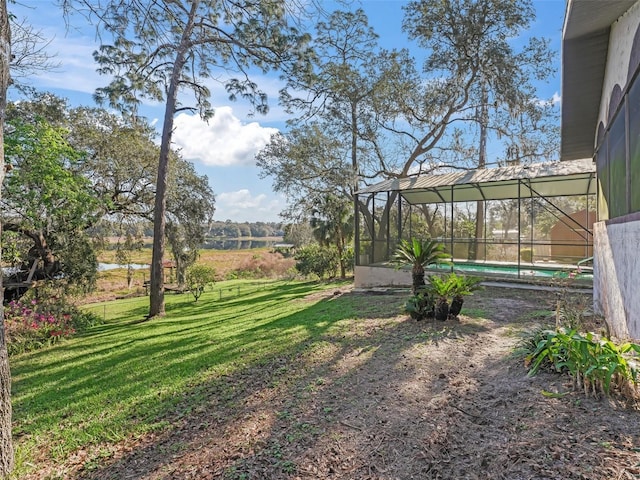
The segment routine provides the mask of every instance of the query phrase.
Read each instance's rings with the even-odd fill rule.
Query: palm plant
[[[414,319],[419,321],[428,318],[434,318],[435,299],[431,291],[426,289],[419,292],[408,299],[404,306],[404,311],[410,315]]]
[[[402,239],[397,247],[392,262],[399,266],[410,265],[412,268],[412,291],[416,295],[424,285],[425,269],[428,265],[443,263],[451,257],[446,253],[444,244],[438,242],[434,240],[428,239],[422,241],[415,238],[410,240]]]
[[[457,275],[453,272],[449,274],[448,282],[450,282],[452,299],[448,314],[452,317],[457,317],[461,311],[464,301],[464,296],[469,295],[483,287],[479,284],[482,280],[481,278],[472,276]]]
[[[435,304],[435,312],[434,312],[436,320],[446,321],[449,316],[450,309],[449,306],[449,297],[452,293],[453,285],[448,278],[436,275],[432,275],[429,279],[430,284],[428,288],[432,292],[436,299]]]

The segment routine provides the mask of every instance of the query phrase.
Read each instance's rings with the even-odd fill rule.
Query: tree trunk
[[[441,321],[446,321],[449,315],[449,304],[447,299],[443,297],[438,299],[435,306],[435,319]]]
[[[185,261],[181,255],[175,256],[176,268],[176,282],[179,288],[184,288],[186,281],[186,274]]]
[[[173,116],[175,108],[177,91],[177,77],[172,83],[170,91],[174,95],[168,95],[166,105],[159,161],[155,196],[154,219],[154,231],[150,281],[150,303],[149,318],[165,315],[164,294],[164,272],[163,265],[165,248],[166,202],[166,196],[168,172],[168,162],[170,150],[173,126]]]
[[[189,45],[189,41],[193,28],[193,24],[199,1],[192,1],[189,19],[182,36],[182,42],[178,49],[171,76],[166,101],[162,135],[155,197],[153,246],[150,279],[150,303],[149,318],[165,315],[164,294],[164,273],[163,264],[166,241],[165,237],[166,215],[166,197],[169,159],[179,83],[185,61],[185,55]]]
[[[130,292],[133,282],[134,272],[133,267],[129,264],[127,267],[127,272],[126,276],[127,282],[127,288]]]
[[[464,301],[464,297],[461,295],[457,295],[453,297],[449,310],[449,315],[452,317],[456,317],[460,314]]]
[[[482,89],[479,119],[480,132],[479,147],[479,153],[478,168],[482,169],[486,167],[487,134],[488,116],[488,94],[486,86],[484,84]],[[480,200],[476,202],[476,219],[474,239],[472,241],[468,257],[473,260],[479,260],[479,239],[485,237],[484,226],[484,201]]]
[[[336,238],[336,246],[339,258],[340,274],[340,279],[345,279],[346,275],[346,269],[344,255],[345,246],[343,229],[340,224],[336,226],[336,230],[335,234]]]
[[[11,400],[11,378],[7,348],[4,321],[3,302],[4,290],[2,284],[2,276],[0,273],[0,477],[7,477],[13,468],[14,462],[14,455],[11,431],[11,419],[12,415]],[[8,88],[10,83],[10,73],[9,69],[11,53],[11,41],[8,14],[6,0],[0,0],[0,159],[2,163],[0,167],[0,199],[1,197],[1,188],[5,173],[4,140],[4,129]]]
[[[438,209],[438,205],[436,204],[432,212],[429,205],[419,205],[418,208],[422,214],[423,218],[424,218],[427,225],[428,232],[429,238],[435,238],[442,235],[440,232],[436,231],[436,224]]]
[[[425,271],[422,265],[417,264],[412,267],[412,292],[415,296],[425,285]]]
[[[357,232],[359,228],[355,223],[359,217],[357,213],[359,207],[356,193],[359,189],[359,170],[357,154],[357,113],[356,106],[352,101],[351,112],[351,154],[353,174],[353,203],[354,210],[353,212],[354,226],[353,233]],[[343,259],[341,255],[341,278],[345,279],[346,273]],[[358,254],[355,252],[355,248],[359,248],[354,237],[354,261],[358,258]],[[353,268],[355,275],[355,264]]]

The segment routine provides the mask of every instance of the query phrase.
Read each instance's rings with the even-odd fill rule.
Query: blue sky
[[[277,92],[281,85],[276,76],[254,79],[269,95],[270,112],[266,115],[249,116],[249,106],[240,102],[229,102],[223,89],[213,91],[212,103],[216,108],[216,115],[207,124],[184,114],[177,116],[174,141],[182,150],[183,156],[194,163],[198,172],[207,175],[216,196],[216,220],[251,221],[280,221],[278,214],[286,207],[286,199],[272,191],[270,179],[260,179],[254,163],[254,155],[268,140],[271,134],[284,127],[287,115],[277,104]],[[71,106],[94,105],[92,95],[95,89],[108,83],[108,78],[97,74],[92,54],[98,45],[92,27],[78,24],[78,17],[67,31],[60,9],[51,0],[30,0],[22,5],[9,4],[8,9],[20,19],[24,18],[47,38],[52,38],[48,51],[55,55],[60,67],[55,71],[41,73],[26,82],[39,90],[52,92],[69,100]],[[549,82],[538,85],[539,98],[560,98],[560,43],[565,4],[564,0],[533,0],[537,16],[529,34],[551,38],[551,46],[556,53],[557,74]],[[379,35],[381,46],[388,48],[411,47],[401,29],[403,0],[363,0],[361,4],[368,16],[370,24]],[[152,122],[160,122],[163,114],[163,105],[146,105],[142,112]],[[324,5],[327,10],[335,9],[335,3],[326,1]],[[16,99],[16,92],[10,92],[10,99]],[[361,3],[353,2],[353,9],[357,8]],[[419,50],[414,53],[419,58]]]

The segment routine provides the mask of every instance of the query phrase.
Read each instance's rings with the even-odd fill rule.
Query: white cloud
[[[271,197],[265,194],[257,194],[254,197],[248,189],[243,189],[233,192],[225,192],[216,195],[216,209],[215,218],[219,220],[231,219],[238,222],[255,222],[259,221],[268,222],[275,222],[280,221],[279,214],[286,206],[284,200],[280,197]]]
[[[262,126],[256,122],[244,124],[233,115],[231,107],[216,107],[214,116],[207,122],[201,120],[198,116],[183,114],[179,114],[174,120],[175,130],[173,137],[175,144],[180,148],[184,158],[191,161],[198,161],[210,166],[254,165],[254,155],[269,142],[270,136],[279,130]]]
[[[92,56],[97,47],[93,40],[88,37],[76,37],[72,38],[61,36],[59,32],[48,29],[44,29],[42,35],[48,35],[52,40],[47,50],[53,55],[52,62],[60,66],[52,70],[37,72],[27,80],[31,84],[45,88],[60,88],[84,93],[93,94],[96,88],[105,85],[108,79],[99,75],[96,70],[97,66]]]
[[[550,99],[538,99],[536,103],[541,106],[549,105],[550,106],[559,106],[562,101],[562,97],[556,90]]]

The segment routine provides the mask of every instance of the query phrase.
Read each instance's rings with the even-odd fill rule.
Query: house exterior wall
[[[640,283],[640,261],[638,251],[640,240],[640,216],[632,214],[624,216],[596,222],[594,228],[594,310],[604,316],[613,335],[623,338],[627,337],[640,338],[640,297],[637,293],[637,287]],[[640,2],[638,2],[611,25],[608,54],[599,113],[599,132],[606,131],[620,103],[621,92],[625,91],[634,74],[630,69],[632,54],[634,39],[640,26]],[[597,147],[601,140],[597,133],[593,143]],[[601,192],[599,205],[607,207],[606,202],[602,202]],[[630,135],[640,135],[640,132],[629,132]],[[608,219],[608,212],[600,216]]]
[[[626,86],[628,79],[628,67],[631,55],[632,46],[635,33],[640,23],[640,2],[637,2],[611,26],[611,29],[607,62],[602,91],[603,93],[600,104],[599,122],[607,126],[610,115],[615,112],[610,112],[610,103],[612,94],[616,84],[622,87]],[[594,147],[597,147],[598,138],[594,140]]]
[[[603,222],[597,222],[594,227],[594,306],[596,310],[605,314],[608,327],[612,335],[621,338],[631,337],[640,340],[640,296],[637,291],[640,283],[640,255],[638,255],[638,245],[640,245],[640,221],[607,225]]]

